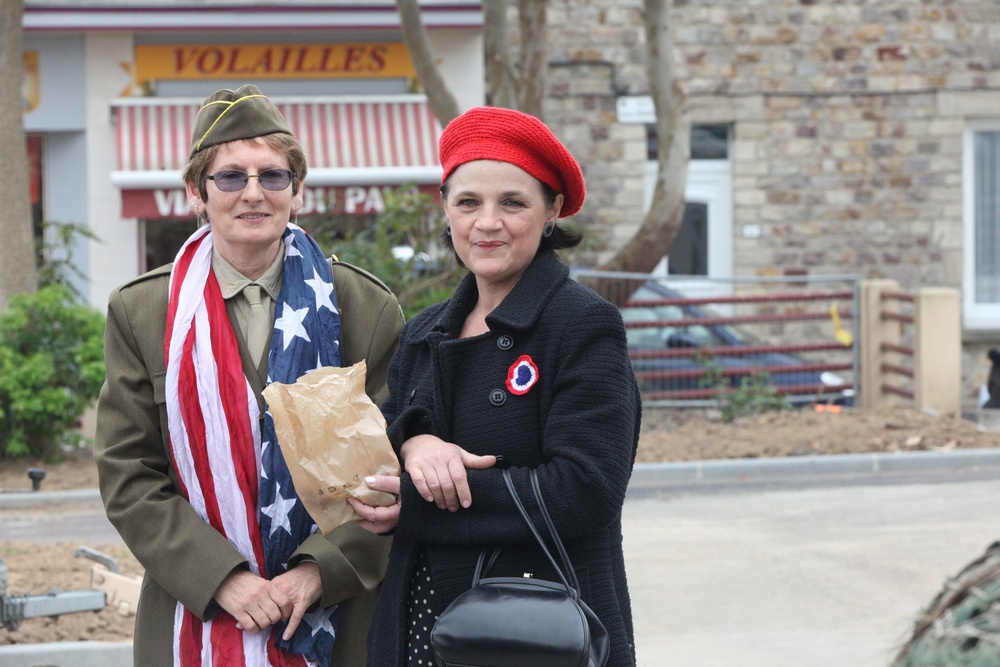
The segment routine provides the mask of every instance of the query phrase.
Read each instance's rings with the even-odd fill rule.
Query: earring
[[[543,228],[543,237],[550,237],[554,230],[555,226],[555,222],[547,222]]]
[[[452,230],[450,225],[447,225],[445,231],[446,235],[450,237],[452,234]]]

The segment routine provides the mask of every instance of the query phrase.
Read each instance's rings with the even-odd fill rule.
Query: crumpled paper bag
[[[271,383],[262,393],[269,406],[282,452],[299,498],[324,535],[344,523],[361,518],[346,500],[352,496],[370,506],[388,506],[396,502],[394,495],[370,489],[363,483],[367,475],[400,475],[400,465],[386,434],[386,423],[379,409],[365,393],[366,365],[364,360],[348,368],[325,367],[306,373],[293,384]]]

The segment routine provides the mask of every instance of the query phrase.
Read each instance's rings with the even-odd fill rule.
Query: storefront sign
[[[374,186],[305,187],[303,205],[297,214],[304,217],[315,214],[342,214],[360,216],[381,214],[385,208],[384,192],[395,189],[399,186]],[[122,217],[145,219],[187,218],[193,216],[184,189],[122,189]],[[435,185],[418,186],[419,190],[439,199],[439,188]]]
[[[135,48],[135,69],[137,82],[179,79],[269,79],[415,77],[415,71],[405,45],[401,43],[336,43],[332,44],[218,45],[142,45]]]

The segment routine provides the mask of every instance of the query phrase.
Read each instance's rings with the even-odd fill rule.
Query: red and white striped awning
[[[439,166],[437,147],[441,128],[424,96],[411,95],[376,98],[272,98],[305,149],[310,170],[339,169],[385,169]],[[201,101],[149,98],[117,99],[113,104],[118,140],[118,168],[122,172],[179,171],[187,162],[195,117]]]
[[[309,167],[306,183],[311,188],[333,188],[391,186],[410,183],[426,186],[440,182],[441,171],[437,150],[441,128],[424,96],[420,95],[374,97],[272,98],[305,150]],[[202,100],[150,98],[126,98],[114,101],[112,106],[117,132],[118,170],[112,173],[112,180],[122,191],[123,217],[167,217],[181,213],[178,206],[167,206],[164,202],[184,200],[173,191],[183,189],[180,174],[187,162],[194,121]]]

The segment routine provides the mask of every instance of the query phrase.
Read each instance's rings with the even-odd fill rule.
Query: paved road
[[[1000,494],[1000,468],[963,475],[928,473],[900,478],[878,475],[843,480],[838,484],[815,478],[758,483],[704,484],[635,494],[625,505],[625,550],[635,617],[640,667],[886,667],[918,612],[940,589],[943,583],[1000,536],[1000,515],[995,511]]]
[[[635,617],[640,667],[885,667],[919,609],[928,603],[944,582],[1000,535],[1000,465],[909,467],[898,472],[844,470],[831,462],[825,475],[755,467],[695,479],[669,471],[647,469],[636,475],[624,511],[625,550]],[[84,544],[117,542],[117,535],[106,521],[95,497],[77,496],[59,509],[34,505],[17,507],[0,493],[0,540],[66,541]]]

